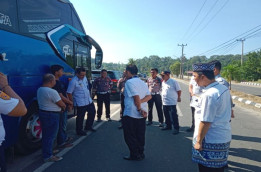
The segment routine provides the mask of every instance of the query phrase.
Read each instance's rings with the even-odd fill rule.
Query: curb
[[[261,86],[261,84],[259,83],[245,82],[240,82],[243,84],[257,86]]]
[[[261,104],[253,102],[249,100],[244,99],[237,96],[232,96],[232,99],[235,100],[236,100],[247,105],[250,105],[255,107],[261,109]]]

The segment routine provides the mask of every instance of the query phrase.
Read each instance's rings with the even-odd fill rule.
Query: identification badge
[[[4,100],[10,100],[11,98],[11,97],[2,91],[0,91],[0,98]]]

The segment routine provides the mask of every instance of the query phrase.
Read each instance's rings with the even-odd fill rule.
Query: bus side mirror
[[[98,69],[101,67],[103,58],[103,52],[102,51],[98,51],[97,49],[95,56],[95,68]]]

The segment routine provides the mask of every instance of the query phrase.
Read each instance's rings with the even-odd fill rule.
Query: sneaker
[[[50,158],[43,160],[46,162],[56,162],[61,160],[64,158],[57,156],[51,156]]]
[[[111,118],[106,118],[106,120],[110,122],[111,120],[112,122]]]
[[[163,123],[159,123],[159,127],[164,127]]]

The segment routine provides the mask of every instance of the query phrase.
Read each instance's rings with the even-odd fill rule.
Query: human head
[[[158,69],[156,68],[152,68],[150,72],[152,77],[155,78],[156,77],[158,73]]]
[[[101,77],[104,78],[107,76],[107,70],[106,69],[102,69],[101,72]]]
[[[80,79],[82,80],[86,75],[86,71],[85,68],[77,68],[76,71],[76,76]]]
[[[43,78],[43,85],[50,86],[48,87],[53,87],[56,83],[55,76],[52,74],[48,73],[44,75]]]
[[[126,68],[126,76],[127,78],[131,78],[132,76],[137,75],[138,71],[138,69],[136,65],[127,65]]]
[[[163,80],[166,81],[170,78],[170,71],[162,71],[161,74],[160,74]]]
[[[52,65],[50,69],[51,73],[55,76],[60,77],[63,75],[64,68],[60,65]]]
[[[219,74],[220,74],[221,68],[222,67],[221,62],[217,60],[214,60],[210,62],[210,63],[215,65],[214,70],[214,74],[215,76]]]
[[[215,65],[211,63],[196,63],[198,64],[194,64],[192,65],[193,71],[193,75],[195,80],[199,86],[206,86],[208,85],[210,81],[214,80],[215,76],[214,75],[214,67]]]

